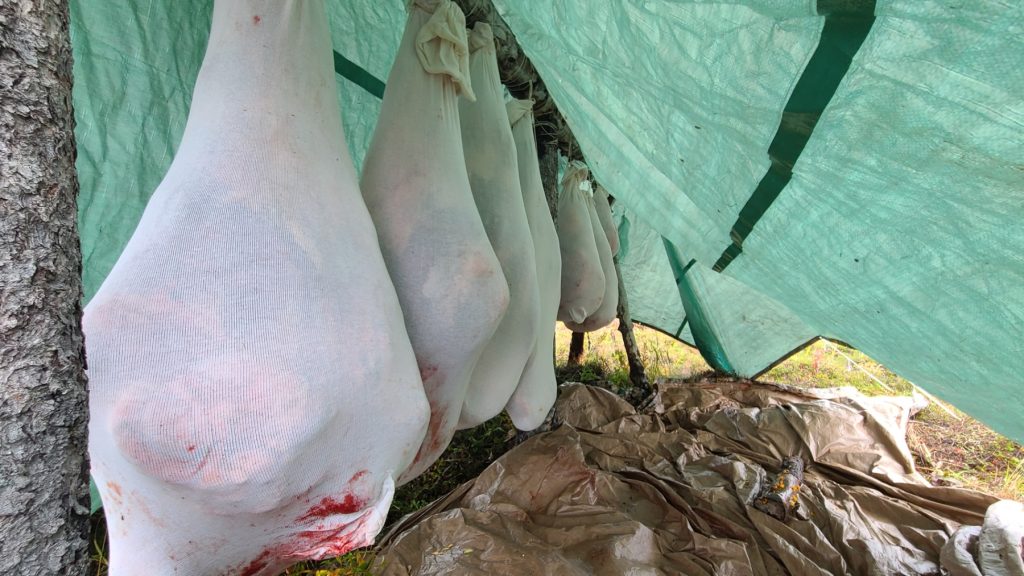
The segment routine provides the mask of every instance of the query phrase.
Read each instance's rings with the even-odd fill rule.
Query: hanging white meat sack
[[[607,192],[599,183],[595,187],[593,196],[596,210],[602,228],[607,239],[613,256],[617,255],[619,250],[619,239],[617,230],[614,224],[609,199]]]
[[[618,280],[611,249],[604,229],[601,224],[597,202],[597,194],[587,197],[587,205],[605,282],[603,299],[597,310],[580,323],[572,322],[565,322],[566,327],[575,332],[590,332],[604,327],[611,323],[616,317],[619,298],[618,289]],[[605,196],[604,205],[608,206]]]
[[[410,4],[407,24],[387,85],[376,130],[364,164],[361,188],[377,230],[384,258],[398,294],[431,411],[427,434],[410,468],[400,477],[400,485],[424,471],[446,448],[456,428],[472,371],[485,345],[491,339],[509,304],[509,289],[474,202],[468,178],[461,139],[458,99],[459,92],[471,97],[465,19],[460,9],[449,0],[415,0]]]
[[[90,459],[108,522],[111,576],[154,574],[277,574],[290,563],[340,554],[371,542],[382,526],[392,498],[395,478],[410,462],[426,431],[428,408],[393,285],[388,277],[372,222],[361,197],[342,128],[323,1],[216,0],[207,52],[197,79],[187,126],[174,161],[154,194],[124,252],[84,314],[90,385]]]
[[[539,299],[535,253],[521,188],[514,141],[505,108],[492,31],[490,25],[480,22],[469,35],[471,79],[477,101],[461,100],[459,108],[466,165],[473,196],[485,229],[500,263],[509,288],[510,300],[508,310],[475,366],[462,408],[458,428],[468,428],[483,423],[501,412],[517,386],[526,363],[534,349],[539,321]]]
[[[531,100],[514,100],[506,104],[517,152],[519,174],[527,217],[534,246],[540,299],[540,322],[534,349],[524,369],[516,389],[506,406],[506,410],[516,427],[521,430],[533,430],[542,423],[555,401],[557,388],[553,358],[554,338],[561,291],[561,271],[562,263],[557,233],[545,195],[539,168]]]
[[[558,319],[564,322],[581,323],[598,309],[606,291],[604,273],[594,233],[587,199],[591,196],[590,184],[588,180],[589,171],[583,163],[574,160],[568,165],[562,180],[562,188],[558,203],[557,231],[561,255],[561,297]]]

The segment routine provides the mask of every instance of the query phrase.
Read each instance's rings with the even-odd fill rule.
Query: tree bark
[[[552,143],[548,143],[541,154],[539,160],[539,166],[546,199],[548,203],[553,222],[557,225],[558,211],[558,148]]]
[[[625,287],[619,266],[618,257],[613,258],[618,282],[619,301],[617,311],[619,322],[618,329],[621,334],[629,368],[630,379],[634,386],[635,393],[630,395],[639,400],[647,396],[651,391],[650,386],[635,338]]]
[[[77,227],[74,123],[71,98],[72,74],[67,0],[0,0],[0,575],[85,574],[88,569],[88,525],[87,398],[81,325],[81,258]]]

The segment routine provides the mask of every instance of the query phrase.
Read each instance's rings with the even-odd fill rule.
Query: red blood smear
[[[368,470],[363,470],[359,471],[353,475],[349,481],[349,485],[357,481],[363,477],[367,474],[368,474]]]
[[[372,539],[365,533],[366,515],[357,518],[354,523],[347,524],[326,530],[311,530],[299,532],[288,541],[279,543],[266,549],[254,560],[239,571],[231,571],[229,574],[243,576],[254,576],[269,566],[271,561],[286,560],[291,563],[309,559],[316,560],[331,556],[340,556],[352,550],[372,543]],[[348,532],[342,535],[342,531]]]
[[[271,553],[271,551],[267,550],[263,552],[240,572],[240,576],[254,576],[259,573],[262,569],[266,568],[268,564],[267,560]]]
[[[195,451],[196,447],[194,444],[191,444],[186,447],[186,448],[189,453],[191,453]]]
[[[322,499],[320,503],[314,506],[303,516],[299,518],[299,522],[318,518],[322,518],[337,514],[352,514],[364,508],[366,504],[365,501],[356,497],[351,494],[346,494],[343,499],[339,501],[329,496]]]
[[[120,486],[116,483],[111,481],[107,482],[107,486],[111,491],[115,495],[119,498],[121,497],[122,493]]]
[[[438,370],[437,366],[430,364],[424,365],[420,363],[419,369],[420,371],[421,381],[425,383],[429,381],[433,377],[434,377]]]
[[[434,453],[441,445],[443,440],[441,433],[446,421],[444,414],[444,410],[435,410],[431,401],[431,416],[424,441],[416,455],[413,462],[415,464],[422,460],[424,456]]]
[[[291,553],[293,558],[312,558],[317,559],[332,556],[340,556],[352,550],[372,543],[372,538],[367,538],[364,528],[368,517],[363,514],[354,524],[341,527],[334,531],[304,531],[297,534],[298,538],[306,542],[294,542],[293,545],[296,549]],[[348,528],[345,536],[339,533]]]
[[[253,25],[257,27],[260,23],[262,19],[259,15],[254,15],[253,18]]]

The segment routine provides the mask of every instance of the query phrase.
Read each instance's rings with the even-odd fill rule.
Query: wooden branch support
[[[617,310],[619,321],[618,329],[621,334],[629,368],[630,379],[633,384],[635,392],[630,396],[635,396],[638,401],[649,395],[652,390],[645,371],[635,337],[625,288],[618,261],[617,255],[613,260],[618,281],[619,299]]]

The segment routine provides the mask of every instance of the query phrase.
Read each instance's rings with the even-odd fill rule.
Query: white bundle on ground
[[[431,410],[428,432],[411,467],[400,478],[399,484],[420,474],[445,450],[455,430],[474,365],[506,312],[510,291],[485,231],[471,193],[461,141],[458,98],[460,92],[470,96],[465,21],[461,10],[449,0],[416,0],[410,4],[406,29],[387,83],[377,127],[363,167],[362,190],[377,229],[384,258],[396,288]]]
[[[562,190],[559,198],[557,228],[562,265],[561,272],[561,297],[558,319],[564,322],[581,323],[598,309],[603,299],[606,289],[600,254],[598,250],[587,199],[591,196],[587,167],[581,162],[573,161],[568,166],[562,180]]]
[[[613,256],[617,255],[619,250],[619,240],[618,233],[613,221],[611,209],[607,192],[600,184],[596,184],[593,197],[600,222],[608,241]]]
[[[517,387],[527,361],[534,350],[540,317],[536,258],[522,193],[516,157],[516,148],[504,103],[492,31],[488,24],[479,22],[469,36],[471,78],[476,96],[475,103],[462,99],[459,106],[464,151],[471,189],[484,226],[509,286],[510,300],[507,312],[477,363],[467,390],[459,423],[460,428],[473,427],[500,413]]]
[[[278,574],[284,566],[300,560],[340,554],[371,542],[385,520],[397,475],[409,464],[425,433],[428,410],[398,302],[358,187],[343,135],[323,1],[216,0],[207,53],[196,84],[189,118],[178,153],[115,267],[84,313],[90,384],[90,453],[92,472],[107,511],[111,576],[151,574]]]
[[[1024,504],[1010,500],[1002,500],[988,506],[982,526],[962,525],[943,546],[940,557],[942,566],[950,576],[1024,576]]]
[[[556,399],[556,382],[553,357],[554,338],[561,291],[561,258],[557,233],[545,195],[539,168],[532,110],[533,100],[513,100],[506,105],[517,151],[519,174],[527,217],[534,246],[540,299],[540,322],[534,349],[528,361],[515,391],[507,404],[506,409],[515,426],[521,430],[532,430],[542,423]]]
[[[605,231],[601,224],[598,208],[596,195],[588,195],[586,201],[596,243],[605,282],[603,298],[599,307],[582,322],[564,321],[565,326],[575,332],[588,332],[600,329],[611,323],[616,317],[619,299],[618,288],[618,280],[612,253]],[[604,204],[607,210],[608,205],[605,195]]]

